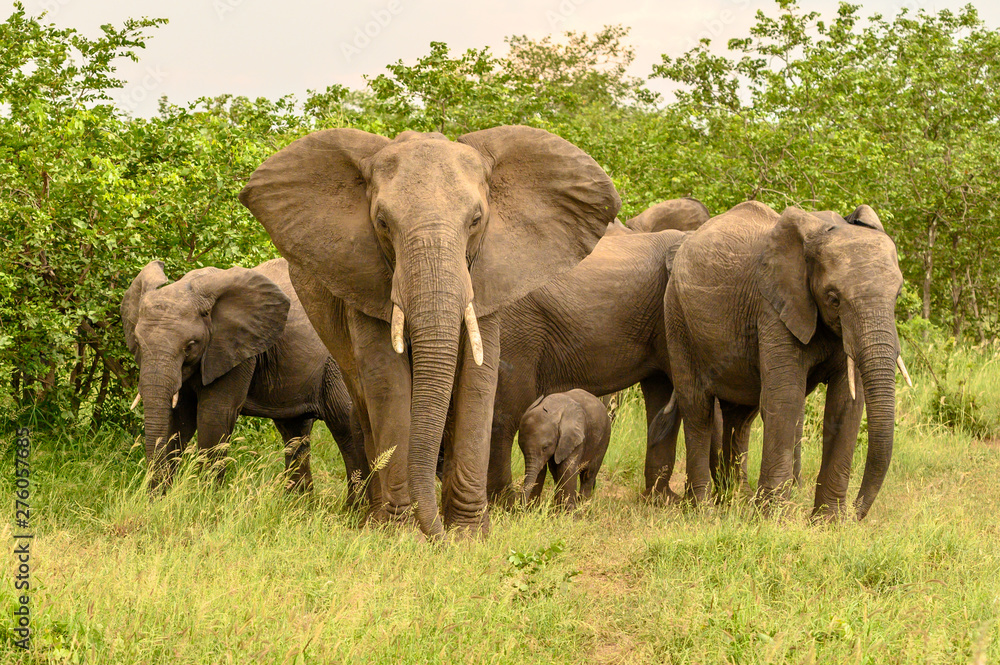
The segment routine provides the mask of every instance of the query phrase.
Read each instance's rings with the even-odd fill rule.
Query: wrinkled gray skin
[[[197,430],[199,448],[217,461],[221,451],[218,444],[229,439],[238,415],[272,418],[286,445],[285,458],[289,489],[308,490],[312,487],[308,439],[315,418],[325,421],[340,448],[348,475],[368,475],[360,434],[351,433],[352,404],[338,368],[310,324],[289,282],[286,261],[278,258],[251,269],[236,267],[227,270],[204,268],[192,271],[170,284],[159,261],[150,262],[133,281],[120,305],[127,344],[140,368],[139,392],[144,404],[144,440],[154,488],[171,482],[178,456]],[[359,499],[354,485],[349,492],[352,504]],[[225,468],[220,465],[218,473],[221,480]]]
[[[442,539],[445,526],[460,527],[465,534],[486,532],[489,527],[486,488],[491,423],[499,357],[499,309],[575,265],[592,250],[621,205],[610,179],[588,155],[551,133],[527,127],[496,127],[449,140],[442,135],[405,132],[394,140],[352,129],[323,130],[301,138],[271,157],[257,169],[239,197],[267,230],[279,251],[289,262],[292,282],[321,338],[340,365],[360,415],[368,458],[389,457],[379,474],[374,518],[403,519],[412,512],[426,536]],[[435,467],[443,444],[443,521],[435,497]]]
[[[527,501],[537,500],[543,490],[547,468],[556,483],[555,498],[557,505],[572,508],[576,505],[578,479],[580,496],[585,500],[590,498],[610,440],[611,423],[605,404],[588,392],[579,389],[541,397],[533,403],[521,418],[518,439],[525,461],[524,496]]]
[[[723,463],[745,465],[745,433],[758,408],[763,418],[763,450],[757,500],[764,504],[785,497],[794,475],[794,450],[801,436],[805,397],[821,382],[828,385],[824,419],[823,453],[814,502],[814,517],[832,520],[845,512],[848,481],[862,412],[867,401],[869,446],[863,479],[854,506],[858,520],[867,514],[885,478],[893,446],[896,359],[900,351],[893,312],[902,283],[895,246],[871,208],[862,205],[846,220],[830,213],[812,214],[790,207],[780,215],[758,202],[740,204],[692,233],[678,251],[663,304],[670,358],[686,432],[688,491],[696,501],[704,501],[709,490],[712,399],[721,401],[728,431],[737,433],[723,442],[743,447],[723,452]],[[856,398],[850,397],[847,357],[856,361]]]
[[[640,232],[655,232],[671,229],[683,231],[692,231],[697,229],[711,217],[706,205],[694,198],[685,197],[667,200],[651,206],[638,215],[626,221],[624,225],[629,229]]]
[[[501,347],[500,370],[493,415],[489,487],[491,499],[503,502],[511,483],[511,452],[519,421],[530,405],[541,395],[581,388],[595,395],[606,395],[639,383],[643,393],[648,421],[667,403],[673,390],[662,313],[663,295],[667,285],[671,260],[686,235],[678,230],[653,233],[634,233],[603,237],[592,254],[571,271],[505,308],[500,332]],[[647,491],[673,498],[668,485],[677,433],[675,429],[647,442],[645,473]]]

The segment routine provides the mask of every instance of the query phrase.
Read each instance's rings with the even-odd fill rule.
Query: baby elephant
[[[545,481],[547,465],[556,482],[555,500],[558,505],[573,508],[576,502],[577,478],[580,478],[580,492],[585,500],[591,495],[610,440],[611,424],[606,406],[601,400],[584,390],[576,389],[541,397],[532,404],[521,418],[518,439],[525,461],[524,497],[531,502],[540,496]]]
[[[135,277],[120,306],[126,341],[139,367],[139,396],[144,402],[145,451],[152,473],[152,487],[170,483],[180,452],[198,430],[199,448],[218,460],[222,443],[231,436],[238,414],[272,418],[285,443],[285,459],[290,489],[311,489],[308,438],[315,418],[325,421],[342,452],[348,476],[368,476],[360,428],[352,423],[352,402],[338,367],[312,327],[290,283],[285,259],[274,259],[251,269],[236,267],[225,270],[210,267],[194,270],[170,284],[160,261],[152,261]],[[349,499],[352,504],[361,500],[359,488],[352,486]]]

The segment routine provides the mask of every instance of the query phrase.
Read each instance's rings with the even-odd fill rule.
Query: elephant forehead
[[[823,245],[824,253],[828,253],[833,259],[833,266],[842,269],[855,270],[867,266],[881,270],[898,269],[898,258],[894,243],[887,235],[879,231],[858,227],[846,230],[837,229],[840,233],[830,234]]]
[[[167,318],[174,319],[189,316],[193,318],[199,316],[199,303],[189,284],[182,282],[176,282],[161,287],[144,295],[140,304],[139,315],[140,321]]]
[[[487,172],[480,153],[470,146],[449,141],[434,139],[413,139],[391,144],[374,156],[372,163],[372,180],[375,185],[384,188],[391,183],[407,189],[426,187],[451,187],[464,185],[471,188],[477,188],[485,183]]]

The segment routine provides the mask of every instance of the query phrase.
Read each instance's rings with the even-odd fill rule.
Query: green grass
[[[803,454],[805,483],[781,518],[748,517],[740,508],[696,510],[649,505],[641,499],[645,420],[634,392],[622,409],[593,501],[573,515],[543,508],[493,513],[493,533],[485,540],[437,546],[419,542],[412,531],[361,527],[341,508],[347,488],[342,465],[329,433],[319,428],[313,448],[316,491],[312,497],[288,497],[282,490],[279,437],[268,427],[241,425],[226,485],[217,488],[188,462],[168,496],[151,503],[142,487],[144,465],[141,447],[115,433],[83,438],[35,434],[33,509],[34,650],[26,654],[12,647],[10,633],[0,632],[0,662],[91,663],[563,662],[578,663],[980,663],[1000,661],[1000,453],[995,426],[1000,422],[1000,363],[977,358],[964,384],[976,399],[979,419],[991,424],[993,435],[978,440],[961,428],[935,424],[927,415],[936,388],[926,375],[915,371],[916,389],[900,389],[896,449],[889,478],[866,521],[819,527],[806,524],[819,457],[819,395],[810,401]],[[12,563],[3,562],[0,604],[13,610]],[[3,441],[2,492],[11,496],[11,437]],[[752,442],[751,468],[759,465],[759,426]],[[864,458],[863,444],[856,456],[853,497]],[[11,544],[11,526],[3,525],[0,538]]]

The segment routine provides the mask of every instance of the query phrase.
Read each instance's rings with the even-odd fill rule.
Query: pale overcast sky
[[[774,15],[776,6],[773,0],[521,0],[482,3],[469,0],[369,0],[346,3],[303,0],[23,0],[31,15],[47,11],[49,21],[95,36],[104,22],[120,26],[127,17],[167,17],[170,23],[154,31],[139,64],[121,60],[118,72],[129,83],[116,96],[121,105],[138,115],[154,115],[158,97],[165,94],[177,104],[202,96],[226,93],[274,98],[291,92],[301,97],[307,89],[321,90],[334,82],[356,88],[364,87],[363,75],[381,73],[385,65],[399,60],[410,63],[428,52],[430,41],[444,41],[456,53],[471,47],[490,46],[496,54],[505,52],[504,37],[519,33],[535,38],[568,30],[593,32],[610,23],[631,27],[630,41],[638,53],[632,74],[645,77],[663,53],[677,57],[705,36],[721,49],[729,38],[745,36],[759,7]],[[944,8],[959,9],[967,0],[862,0],[864,17],[876,12],[893,17],[903,6],[935,12]],[[975,3],[989,26],[1000,26],[1000,2],[981,0]],[[800,1],[801,5],[832,18],[838,4],[836,0]],[[652,81],[649,87],[666,93],[666,81]],[[4,18],[11,12],[9,0],[0,0]]]

